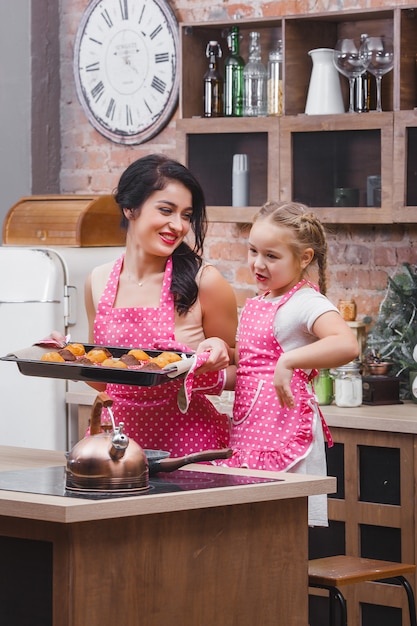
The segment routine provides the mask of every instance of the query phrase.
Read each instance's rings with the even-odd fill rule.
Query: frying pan
[[[232,456],[233,450],[229,448],[224,448],[226,449],[208,450],[194,453],[179,457],[170,457],[170,453],[166,451],[145,449],[144,451],[148,460],[149,468],[149,474],[153,475],[159,472],[172,472],[186,465],[199,462],[210,461],[221,459],[226,459]]]

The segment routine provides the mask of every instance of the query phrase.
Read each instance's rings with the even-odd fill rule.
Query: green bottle
[[[224,65],[224,115],[239,117],[243,115],[243,71],[245,63],[239,53],[239,40],[240,38],[238,26],[233,26],[227,36],[227,44],[229,51],[229,55],[226,59]]]

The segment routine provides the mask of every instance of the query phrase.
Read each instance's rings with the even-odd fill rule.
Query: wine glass
[[[335,66],[338,71],[349,79],[349,113],[354,113],[354,89],[355,79],[363,74],[366,70],[366,63],[368,60],[368,54],[365,53],[361,55],[360,50],[353,39],[345,38],[338,40],[334,50],[333,60]]]
[[[374,75],[376,80],[377,94],[377,100],[376,111],[382,112],[381,99],[381,86],[382,76],[392,70],[394,63],[394,56],[393,43],[391,39],[384,36],[372,36],[366,38],[362,44],[360,51],[366,65],[368,72]]]

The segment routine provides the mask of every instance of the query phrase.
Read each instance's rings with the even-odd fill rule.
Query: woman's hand
[[[203,340],[198,346],[196,352],[198,354],[204,352],[209,352],[209,357],[204,365],[199,368],[195,373],[199,375],[209,371],[217,371],[226,368],[230,363],[230,348],[225,341],[217,337],[214,337]]]

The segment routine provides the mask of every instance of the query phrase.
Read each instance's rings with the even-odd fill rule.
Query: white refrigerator
[[[77,248],[63,247],[51,248],[16,246],[0,246],[0,356],[5,356],[12,351],[28,347],[46,337],[54,330],[71,335],[71,340],[83,343],[88,343],[88,325],[84,305],[84,281],[93,267],[118,258],[125,248],[119,247],[105,247]],[[0,361],[0,445],[6,445],[61,450],[68,450],[74,445],[78,434],[66,402],[66,391],[71,388],[88,388],[86,383],[27,376],[20,373],[16,363]]]

